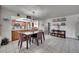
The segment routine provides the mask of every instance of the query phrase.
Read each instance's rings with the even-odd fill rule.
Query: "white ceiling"
[[[77,5],[6,5],[2,6],[4,7],[17,12],[20,13],[24,13],[26,15],[30,15],[42,20],[43,20],[56,17],[68,16],[69,15],[78,14],[79,12],[79,6]],[[35,11],[34,13],[32,12]]]

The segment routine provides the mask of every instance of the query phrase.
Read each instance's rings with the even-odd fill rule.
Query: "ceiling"
[[[4,5],[2,6],[11,10],[15,11],[19,13],[22,13],[26,15],[30,15],[36,17],[38,19],[43,20],[51,18],[60,17],[67,16],[75,14],[78,14],[79,12],[79,5]]]

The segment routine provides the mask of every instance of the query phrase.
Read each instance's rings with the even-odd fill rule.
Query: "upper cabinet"
[[[59,22],[66,21],[66,18],[64,17],[61,18],[53,19],[53,22]]]
[[[17,30],[22,29],[29,30],[34,29],[38,29],[38,20],[31,20],[24,18],[20,18],[11,20],[12,22],[11,21],[12,27],[12,29]]]
[[[66,25],[66,21],[67,21],[65,17],[61,17],[63,18],[59,18],[53,19],[53,26],[65,26]]]

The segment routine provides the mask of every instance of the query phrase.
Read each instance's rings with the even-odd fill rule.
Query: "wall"
[[[0,7],[0,25],[1,23],[1,5]],[[0,43],[1,41],[1,26],[0,28]]]
[[[66,21],[66,26],[62,26],[60,27],[61,30],[65,30],[66,31],[66,37],[69,37],[69,38],[77,38],[77,36],[79,33],[77,34],[77,32],[76,32],[76,28],[75,27],[76,25],[75,24],[76,24],[76,22],[78,22],[79,19],[78,18],[79,18],[79,14],[76,15],[71,15],[71,16],[65,16],[66,18],[68,20]],[[57,26],[53,26],[54,23],[52,21],[55,18],[51,18],[46,20],[46,19],[44,23],[45,23],[45,27],[47,27],[48,21],[51,24],[50,29],[57,29]],[[57,17],[57,18],[61,18],[61,17]],[[79,27],[77,26],[78,29]],[[79,30],[77,30],[78,32]],[[79,25],[79,24],[78,24]],[[45,29],[46,30],[46,29]],[[76,35],[77,34],[77,35]]]
[[[34,20],[34,27],[38,28],[38,20]]]
[[[39,20],[38,23],[39,30],[44,30],[43,24],[43,20]]]
[[[75,23],[75,27],[76,31],[75,34],[76,32],[76,37],[78,37],[79,35],[79,21]]]
[[[1,5],[0,7],[0,22],[1,20]]]
[[[0,7],[0,37],[1,35],[1,5]]]
[[[7,37],[11,42],[11,22],[9,21],[4,21],[3,18],[7,16],[16,16],[17,14],[17,12],[12,11],[2,7],[2,9],[1,14],[2,12],[1,17],[2,30],[2,36],[1,34],[2,38]],[[24,16],[24,15],[23,14],[23,16]]]

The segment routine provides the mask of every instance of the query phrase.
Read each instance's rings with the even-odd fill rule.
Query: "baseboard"
[[[77,38],[67,37],[65,38],[70,39],[79,40]]]

